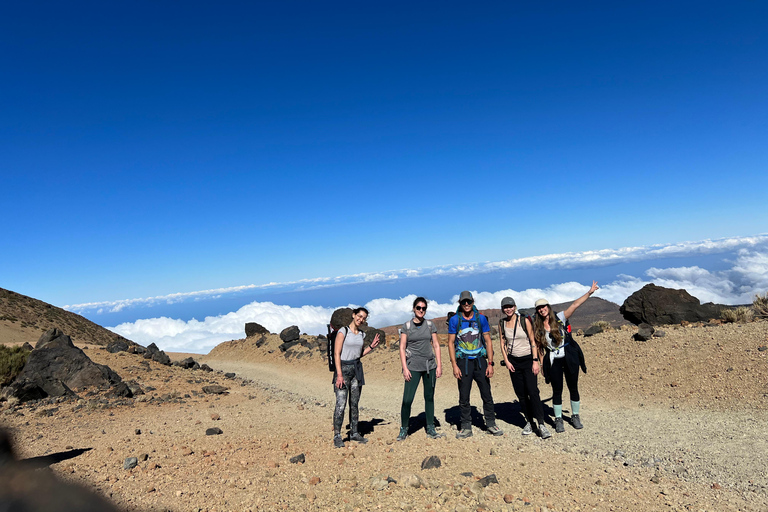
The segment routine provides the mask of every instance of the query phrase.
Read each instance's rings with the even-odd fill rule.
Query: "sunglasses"
[[[473,300],[465,299],[460,302],[461,305],[473,304],[474,301]]]
[[[426,312],[427,311],[427,307],[425,305],[424,307],[420,306],[415,306],[415,308],[414,309],[418,311],[422,311]]]
[[[516,307],[515,305],[506,305],[501,308],[503,309],[512,309]]]

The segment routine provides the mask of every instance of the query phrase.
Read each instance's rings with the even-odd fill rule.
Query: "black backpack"
[[[331,324],[327,324],[328,333],[327,356],[328,368],[330,372],[336,372],[334,351],[335,347],[335,342],[336,336],[341,329],[337,330],[334,330]],[[346,326],[342,328],[344,331],[344,336],[345,338],[349,330]]]

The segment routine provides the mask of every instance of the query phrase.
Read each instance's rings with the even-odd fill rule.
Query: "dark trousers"
[[[457,363],[461,371],[462,375],[458,380],[459,398],[459,403],[461,415],[461,428],[466,429],[471,428],[471,418],[470,395],[473,381],[477,382],[478,387],[483,403],[483,408],[486,427],[490,427],[495,425],[495,421],[494,404],[491,391],[490,380],[486,377],[485,372],[488,365],[487,359],[483,357],[475,359],[458,359]]]
[[[434,368],[428,372],[411,371],[411,381],[404,381],[404,388],[403,399],[401,407],[401,427],[408,429],[412,405],[420,380],[423,380],[423,390],[425,405],[425,409],[426,423],[428,427],[434,427],[434,395],[436,375],[436,370]]]
[[[562,405],[563,379],[565,376],[565,381],[568,387],[570,395],[570,400],[576,402],[580,401],[580,397],[578,389],[578,377],[579,367],[575,368],[575,371],[570,371],[569,367],[566,363],[566,358],[558,358],[552,362],[549,379],[552,386],[553,394],[553,405]]]
[[[537,383],[537,377],[533,372],[533,359],[532,355],[520,357],[510,357],[508,358],[515,371],[509,373],[515,393],[521,405],[522,411],[527,422],[531,422],[534,417],[540,424],[544,424],[544,414]]]

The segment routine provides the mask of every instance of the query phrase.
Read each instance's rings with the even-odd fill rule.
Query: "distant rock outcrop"
[[[107,366],[94,363],[82,350],[74,346],[70,337],[58,329],[53,328],[45,332],[38,341],[34,350],[30,352],[25,366],[13,382],[3,390],[3,397],[17,397],[21,402],[55,396],[75,395],[73,389],[95,386],[101,388],[110,387],[122,381],[119,375]]]
[[[701,304],[699,300],[692,296],[684,289],[679,290],[661,287],[651,283],[645,286],[628,297],[620,308],[621,313],[625,319],[637,325],[644,323],[652,325],[679,324],[684,321],[691,322],[706,321],[720,316],[720,312],[723,306],[711,303]]]
[[[146,359],[150,359],[154,361],[167,366],[172,364],[169,356],[163,351],[158,348],[155,343],[151,343],[147,348],[143,356]]]
[[[245,331],[246,337],[250,337],[259,335],[263,335],[270,334],[269,330],[259,324],[255,322],[249,322],[245,324]]]
[[[331,318],[330,322],[334,330],[337,330],[344,326],[348,326],[351,324],[353,317],[353,310],[350,308],[340,308],[335,310]]]
[[[280,334],[280,338],[283,342],[287,343],[299,340],[300,336],[300,331],[298,327],[294,325],[289,327],[282,330]]]

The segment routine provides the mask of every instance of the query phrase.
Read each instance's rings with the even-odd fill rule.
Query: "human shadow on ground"
[[[85,448],[83,449],[74,449],[41,456],[32,457],[24,459],[20,459],[19,463],[36,467],[41,467],[50,466],[50,465],[74,458],[88,451],[92,450],[92,448]]]
[[[457,405],[450,408],[444,409],[444,416],[447,424],[456,426],[457,430],[461,428],[461,412],[460,407]],[[481,414],[475,406],[470,406],[471,421],[471,425],[481,430],[486,430],[486,428],[483,414]]]
[[[373,418],[369,421],[361,420],[358,423],[358,429],[360,434],[364,436],[368,435],[374,432],[375,428],[374,427],[383,423],[385,423],[385,420],[380,418]],[[349,427],[349,425],[346,426]]]
[[[408,436],[423,429],[425,429],[426,425],[426,413],[422,412],[416,416],[411,416],[409,421],[408,432]],[[439,419],[435,415],[434,422],[434,426],[439,429],[442,425]]]

